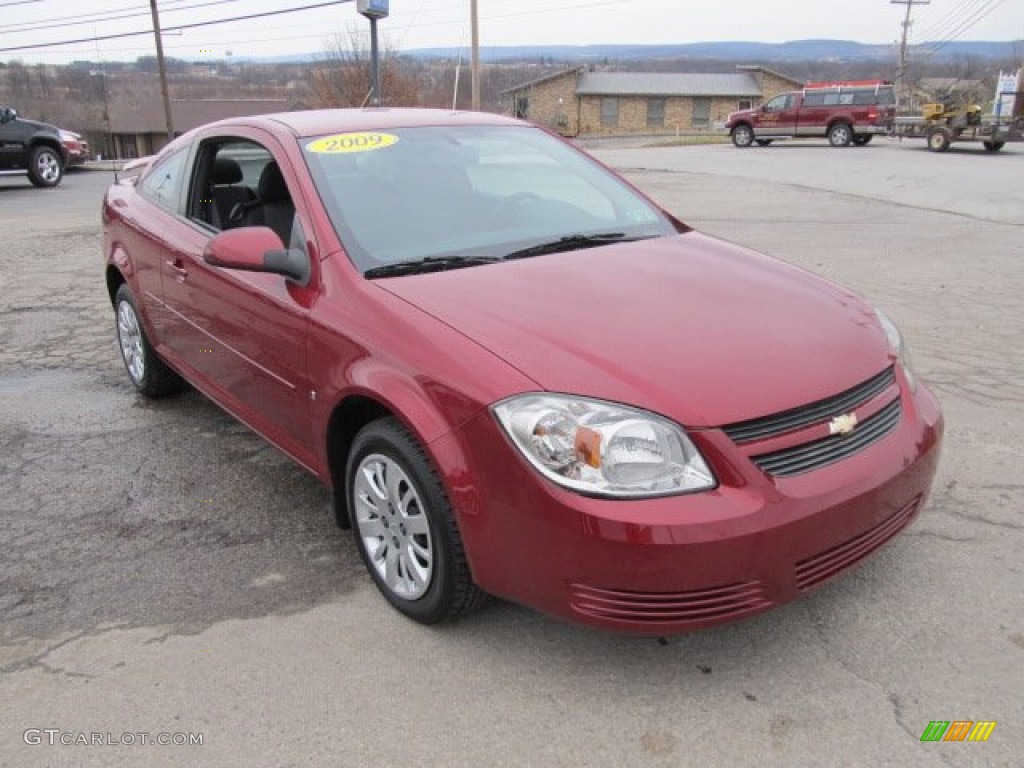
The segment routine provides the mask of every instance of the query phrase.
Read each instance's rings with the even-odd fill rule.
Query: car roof
[[[523,125],[521,121],[488,113],[434,109],[391,108],[308,110],[269,114],[223,121],[222,125],[249,125],[274,130],[283,127],[295,136],[304,137],[333,133],[367,131],[425,126],[492,125]]]

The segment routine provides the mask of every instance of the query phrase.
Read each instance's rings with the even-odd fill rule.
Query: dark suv
[[[0,172],[13,170],[27,172],[30,181],[37,187],[55,187],[62,180],[67,159],[66,152],[61,141],[59,130],[54,126],[39,122],[19,118],[16,111],[4,106],[0,111]]]

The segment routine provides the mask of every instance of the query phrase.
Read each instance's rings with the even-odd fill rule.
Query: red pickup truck
[[[799,138],[827,138],[832,146],[866,145],[875,134],[891,132],[896,110],[894,89],[889,81],[871,81],[811,83],[802,90],[779,94],[759,107],[729,114],[726,125],[735,146],[743,148],[755,143],[763,147],[776,139]]]

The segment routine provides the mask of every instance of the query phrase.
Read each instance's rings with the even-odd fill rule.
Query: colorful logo
[[[996,726],[997,721],[930,721],[920,738],[920,742],[955,741],[987,741]]]

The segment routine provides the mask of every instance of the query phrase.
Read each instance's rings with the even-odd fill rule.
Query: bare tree
[[[318,107],[358,107],[366,105],[369,101],[371,92],[371,64],[368,34],[354,24],[350,24],[345,33],[337,33],[329,45],[324,58],[309,69],[309,79],[314,105]],[[390,106],[415,106],[419,104],[419,89],[415,76],[403,71],[399,58],[390,46],[381,46],[381,103]]]

